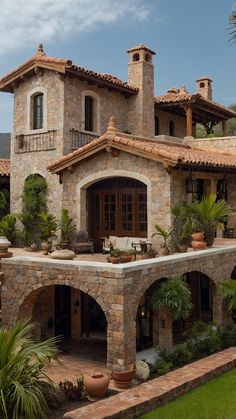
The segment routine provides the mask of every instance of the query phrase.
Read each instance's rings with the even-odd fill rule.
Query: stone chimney
[[[212,85],[211,87],[212,80],[209,78],[205,76],[196,80],[197,86],[196,92],[201,94],[205,99],[212,100]]]
[[[154,66],[152,62],[153,55],[156,53],[143,45],[139,45],[139,46],[132,48],[127,51],[129,55],[128,74],[128,83],[133,86],[137,87],[139,89],[138,94],[132,97],[130,101],[131,106],[129,116],[129,129],[132,134],[140,135],[148,137],[154,137],[155,132],[154,123]]]

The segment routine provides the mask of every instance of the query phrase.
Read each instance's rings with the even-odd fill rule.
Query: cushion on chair
[[[128,237],[116,237],[116,242],[115,247],[119,249],[127,249]]]

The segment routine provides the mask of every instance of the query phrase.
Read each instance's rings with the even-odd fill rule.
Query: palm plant
[[[55,216],[46,212],[41,212],[43,213],[39,214],[40,222],[39,226],[40,232],[40,238],[43,240],[47,241],[52,239],[56,236],[55,234],[58,228],[59,228],[58,223]]]
[[[75,230],[76,226],[73,222],[73,219],[70,217],[69,212],[67,209],[62,209],[61,214],[61,219],[59,224],[61,231],[61,242],[64,243],[68,243],[70,239],[72,234]]]
[[[224,223],[229,215],[236,213],[232,208],[224,199],[216,200],[216,194],[210,194],[209,196],[205,197],[199,202],[195,202],[191,205],[193,216],[196,222],[205,234],[206,242],[208,234],[214,234],[217,228],[224,229]]]
[[[46,398],[49,393],[53,394],[55,390],[53,385],[43,370],[45,366],[48,366],[51,359],[56,357],[58,351],[55,346],[56,339],[54,338],[38,343],[32,342],[31,333],[34,325],[27,320],[19,322],[11,329],[0,328],[0,417],[6,419],[13,419],[24,418],[29,419],[46,418],[47,404]]]
[[[154,309],[162,309],[169,310],[172,314],[174,320],[187,318],[189,315],[193,306],[191,300],[191,292],[187,285],[185,279],[181,277],[173,277],[166,280],[161,284],[159,288],[155,290],[152,299],[152,305]]]
[[[169,251],[169,249],[168,240],[170,239],[172,231],[173,231],[173,227],[172,226],[167,229],[162,228],[159,224],[156,224],[155,227],[156,231],[151,235],[153,236],[151,237],[158,236],[162,237],[163,241],[163,243],[160,247]]]
[[[0,235],[4,236],[14,245],[16,241],[18,233],[18,230],[16,226],[17,218],[18,217],[14,214],[8,214],[0,220]]]

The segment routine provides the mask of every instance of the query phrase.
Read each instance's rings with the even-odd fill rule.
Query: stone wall
[[[32,314],[41,291],[46,287],[58,284],[70,286],[75,289],[83,291],[93,297],[104,311],[107,321],[107,343],[108,347],[107,358],[108,369],[115,368],[128,369],[136,359],[136,316],[139,303],[143,295],[149,287],[159,279],[174,276],[180,276],[188,272],[197,271],[205,273],[217,286],[221,280],[230,277],[236,263],[236,246],[226,249],[216,248],[184,254],[173,255],[155,259],[131,263],[127,266],[119,266],[102,263],[74,261],[54,261],[46,259],[18,257],[2,260],[1,270],[3,271],[2,290],[2,315],[3,325],[8,327],[14,324],[19,317],[28,316]],[[220,324],[227,321],[228,317],[224,311],[220,296],[216,292],[213,296],[213,320]]]
[[[182,138],[186,137],[186,117],[179,116],[175,114],[171,114],[171,113],[156,109],[155,112],[155,117],[156,115],[159,119],[159,135],[169,135],[169,125],[170,121],[173,121],[175,128],[175,137]]]
[[[205,147],[213,149],[215,148],[220,149],[222,149],[229,152],[235,152],[236,150],[236,138],[235,136],[233,137],[220,137],[208,138],[192,139],[188,140],[189,145],[194,145],[200,147]]]
[[[34,76],[21,83],[15,90],[13,129],[11,143],[11,212],[18,213],[21,211],[21,196],[25,179],[31,174],[37,173],[45,177],[48,185],[48,205],[49,211],[59,217],[61,205],[61,185],[59,185],[58,177],[50,174],[45,167],[63,153],[63,124],[64,102],[64,90],[63,83],[59,76],[55,72],[45,71],[42,75]],[[56,149],[54,150],[19,153],[14,153],[15,136],[25,134],[41,134],[49,130],[56,130]],[[46,118],[44,129],[40,130],[31,130],[29,125],[30,111],[30,93],[38,90],[43,90],[45,94]]]

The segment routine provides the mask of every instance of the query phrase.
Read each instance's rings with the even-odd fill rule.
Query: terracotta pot
[[[191,236],[193,240],[194,241],[204,241],[204,232],[195,232],[194,233],[193,232]]]
[[[117,372],[119,371],[113,371],[112,374],[112,379],[114,380],[115,384],[115,386],[122,389],[129,388],[131,384],[131,381],[135,378],[136,368],[134,367],[128,371],[123,371]]]
[[[2,236],[0,236],[0,252],[4,252],[5,250],[7,253],[8,248],[11,244],[6,237]]]
[[[131,255],[122,255],[121,258],[121,262],[125,263],[133,261],[133,256]]]
[[[202,241],[194,241],[194,239],[191,243],[192,248],[195,250],[202,250],[206,249],[207,245],[206,242]]]
[[[158,252],[159,257],[160,256],[165,256],[170,254],[168,253],[170,253],[168,248],[166,247],[161,247]]]
[[[106,395],[108,388],[110,380],[110,376],[108,374],[104,375],[102,373],[98,372],[88,376],[86,376],[84,380],[84,384],[88,397],[89,400],[94,401],[98,400]]]
[[[179,245],[179,251],[180,253],[184,253],[187,252],[187,245],[185,244],[181,244],[183,245]]]
[[[41,248],[43,251],[46,256],[50,251],[52,248],[52,243],[48,241],[44,240],[46,241],[42,241],[41,244]]]
[[[116,264],[120,263],[120,257],[116,257],[112,256],[110,258],[110,262],[114,264]]]
[[[206,232],[205,235],[205,240],[207,244],[207,247],[212,247],[214,242],[215,236],[215,231],[209,231],[211,232]]]

